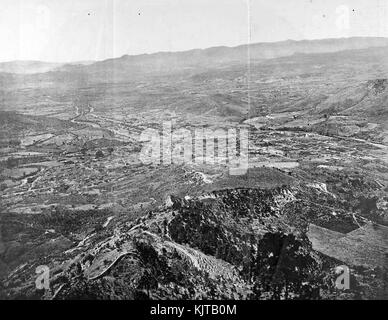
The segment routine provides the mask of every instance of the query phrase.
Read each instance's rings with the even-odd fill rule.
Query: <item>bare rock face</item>
[[[172,195],[170,195],[166,198],[165,202],[165,206],[168,208],[171,208],[176,210],[177,209],[181,208],[185,204],[186,200]]]

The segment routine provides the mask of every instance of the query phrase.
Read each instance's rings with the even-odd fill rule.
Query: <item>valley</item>
[[[2,79],[0,114],[0,211],[0,297],[8,299],[72,299],[77,298],[124,299],[387,299],[388,201],[388,79],[388,48],[384,45],[330,52],[305,52],[248,61],[229,58],[218,65],[211,65],[206,59],[190,70],[179,65],[167,71],[145,67],[144,72],[131,72],[133,57],[123,57],[112,63],[113,77],[106,70],[107,61],[79,67],[78,74],[72,65],[58,71],[14,76],[11,81]],[[162,132],[164,122],[170,122],[175,130],[247,128],[248,132],[248,172],[243,175],[231,175],[227,163],[193,161],[181,164],[143,163],[139,156],[143,147],[139,137],[147,128]],[[351,289],[342,292],[335,287],[335,267],[346,264],[351,269]],[[35,289],[36,269],[39,265],[50,266],[50,290]]]

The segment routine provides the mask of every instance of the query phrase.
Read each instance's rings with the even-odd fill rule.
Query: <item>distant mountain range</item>
[[[23,74],[28,74],[43,73],[55,70],[65,65],[88,65],[94,63],[94,61],[84,61],[69,63],[62,63],[46,62],[40,61],[24,60],[22,61],[14,61],[4,62],[0,63],[0,72],[6,73]]]
[[[388,46],[388,38],[364,38],[356,37],[349,38],[295,41],[291,40],[269,43],[259,43],[234,47],[214,47],[206,49],[197,49],[179,52],[161,52],[152,54],[130,55],[125,55],[121,57],[97,62],[84,68],[93,73],[112,71],[117,75],[129,71],[133,73],[166,72],[185,69],[187,70],[194,69],[212,67],[223,64],[242,63],[248,61],[248,58],[253,61],[289,56],[295,54],[300,53],[304,54],[336,52],[346,50],[364,49],[374,47],[383,47]],[[73,65],[66,65],[59,69],[65,71],[76,71],[77,67]]]
[[[344,38],[296,41],[292,40],[270,43],[260,43],[230,47],[214,47],[206,49],[197,49],[179,52],[162,52],[150,54],[132,55],[125,55],[121,57],[96,62],[50,63],[35,61],[19,61],[0,63],[0,73],[8,73],[19,74],[14,77],[2,75],[0,80],[6,81],[7,79],[25,82],[58,82],[78,81],[84,82],[107,82],[134,79],[145,76],[164,75],[195,72],[219,67],[246,64],[248,60],[254,63],[269,59],[293,56],[297,54],[318,54],[383,47],[388,49],[388,38],[358,37],[352,38]],[[20,79],[20,73],[25,75]]]

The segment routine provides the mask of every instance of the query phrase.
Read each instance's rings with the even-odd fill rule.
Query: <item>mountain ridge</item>
[[[39,61],[12,61],[0,63],[0,72],[6,73],[27,74],[32,74],[52,72],[100,72],[101,67],[103,72],[107,72],[109,68],[113,68],[115,73],[119,73],[123,71],[123,67],[132,68],[131,72],[157,72],[170,71],[183,68],[204,67],[214,66],[219,64],[240,62],[249,59],[253,61],[284,57],[299,54],[324,53],[363,49],[375,47],[384,47],[388,46],[388,38],[380,37],[352,37],[348,38],[336,38],[305,40],[287,40],[275,42],[263,42],[247,44],[232,47],[226,46],[219,46],[202,49],[193,49],[181,51],[165,51],[135,55],[130,55],[126,54],[119,57],[91,62],[91,61],[63,63],[58,63]],[[24,68],[29,70],[23,70],[23,67],[26,63],[31,65]],[[17,66],[13,68],[12,64]]]

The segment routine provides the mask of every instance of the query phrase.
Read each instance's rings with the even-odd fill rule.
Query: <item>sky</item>
[[[0,0],[0,61],[25,60],[35,60],[59,62],[102,60],[127,54],[131,55],[164,51],[179,51],[217,46],[234,46],[248,43],[280,41],[290,39],[296,40],[330,38],[357,36],[373,36],[388,37],[388,0]]]

